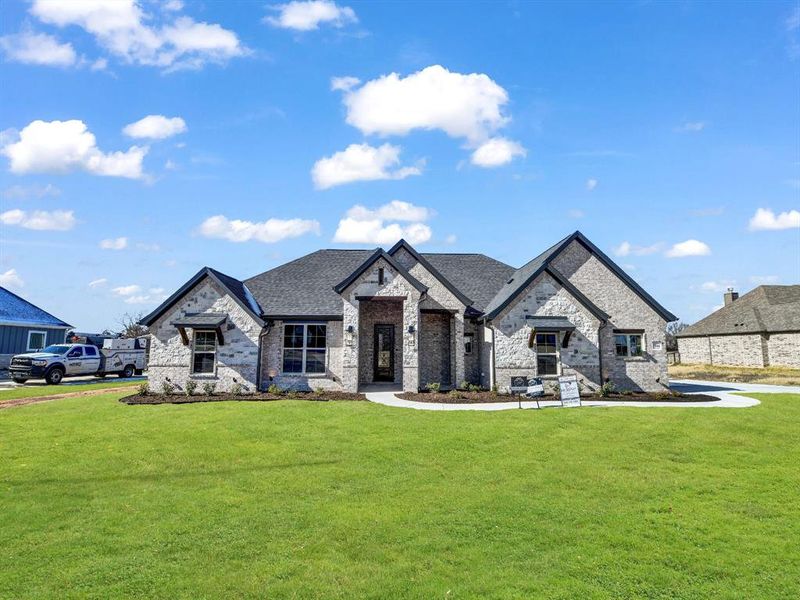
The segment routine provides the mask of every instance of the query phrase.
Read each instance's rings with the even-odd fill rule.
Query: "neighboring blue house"
[[[38,350],[55,343],[63,343],[66,339],[66,332],[73,327],[43,310],[4,288],[0,286],[0,369],[7,369],[12,355]]]

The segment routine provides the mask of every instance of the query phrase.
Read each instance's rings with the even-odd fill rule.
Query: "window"
[[[553,333],[536,333],[537,375],[558,375],[557,334]]]
[[[383,285],[385,281],[385,274],[384,267],[383,269],[382,267],[378,269],[378,281],[379,285]]]
[[[91,357],[97,356],[97,350],[96,348],[91,346],[87,346],[85,349],[86,356],[93,356]]]
[[[71,349],[67,355],[67,358],[80,358],[83,356],[83,352],[81,347],[78,347]]]
[[[638,357],[642,356],[642,334],[638,333],[634,334],[629,334],[617,333],[614,335],[615,351],[617,357]]]
[[[193,346],[192,373],[199,374],[213,374],[215,369],[217,342],[216,331],[210,330],[194,330],[193,337]]]
[[[27,351],[38,351],[46,347],[46,332],[40,331],[28,331]]]
[[[464,335],[464,354],[472,354],[473,350],[474,334],[469,333]]]
[[[283,365],[282,369],[283,373],[310,374],[323,374],[326,370],[325,364],[326,352],[326,336],[327,326],[323,324],[285,324],[284,329],[283,356]]]

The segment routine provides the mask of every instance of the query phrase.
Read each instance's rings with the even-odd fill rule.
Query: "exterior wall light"
[[[354,326],[352,325],[348,325],[346,329],[345,341],[348,346],[352,346],[354,342]]]
[[[408,332],[409,334],[413,334],[415,332],[415,328],[414,325],[409,325],[408,328]]]

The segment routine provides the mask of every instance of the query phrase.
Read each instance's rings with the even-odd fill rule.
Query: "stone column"
[[[454,362],[455,368],[453,372],[453,379],[452,383],[454,388],[460,385],[465,379],[465,366],[464,343],[464,313],[458,312],[453,315],[453,326],[451,329],[453,333]]]
[[[401,333],[403,341],[402,345],[403,353],[403,391],[416,392],[419,388],[419,331],[420,323],[419,294],[409,294],[403,302],[403,329]],[[413,327],[413,333],[409,333],[409,327]]]
[[[358,392],[359,375],[359,300],[343,298],[343,339],[342,354],[342,386],[345,392]],[[352,333],[347,332],[352,326]]]

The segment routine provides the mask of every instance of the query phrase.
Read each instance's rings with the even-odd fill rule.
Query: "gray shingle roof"
[[[730,304],[716,311],[678,334],[677,337],[695,337],[699,336],[752,333],[771,333],[791,331],[800,331],[800,285],[789,285],[785,286],[760,286],[745,294]]]
[[[333,316],[342,314],[342,297],[332,289],[348,276],[373,254],[375,250],[346,250],[327,249],[314,252],[244,281],[258,301],[266,317],[287,316]]]
[[[483,312],[491,300],[497,294],[516,268],[484,255],[478,254],[420,253],[442,275],[449,280],[456,288],[473,301],[472,307],[477,310]]]

